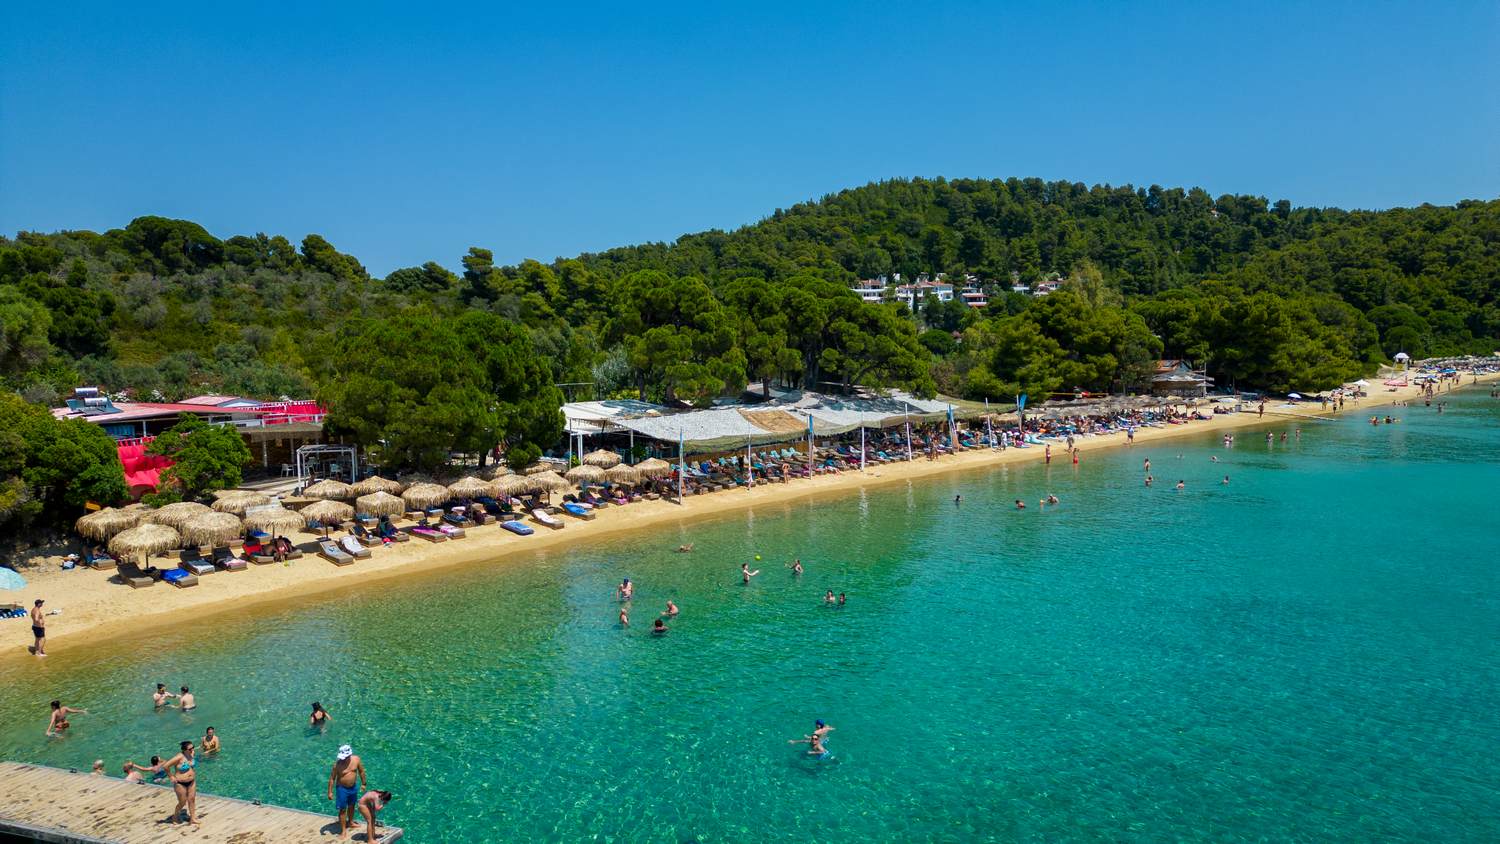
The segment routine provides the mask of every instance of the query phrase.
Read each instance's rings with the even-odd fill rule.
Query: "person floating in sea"
[[[183,711],[190,711],[196,708],[195,696],[191,693],[187,685],[180,687],[180,692],[178,696],[178,702],[179,708]]]
[[[623,627],[628,627],[629,625],[628,607],[622,605],[619,614],[619,624]]]
[[[1149,458],[1144,458],[1144,471],[1149,474],[1151,470],[1151,463]]]
[[[1049,493],[1046,499],[1046,502],[1051,505],[1055,505],[1059,504],[1059,499],[1053,494]]]
[[[42,608],[44,604],[44,599],[36,599],[30,613],[32,632],[34,639],[33,653],[37,657],[45,657],[45,642],[46,638],[45,617]]]
[[[167,691],[163,683],[156,683],[156,690],[153,694],[153,704],[156,709],[160,709],[168,705],[170,699],[175,698],[176,694]]]
[[[962,498],[961,493],[955,496],[954,502],[955,506],[961,505]]]
[[[673,618],[679,614],[679,609],[675,603],[669,598],[666,603],[666,608],[661,615]]]
[[[1280,433],[1279,441],[1283,443],[1287,442],[1288,438],[1288,434],[1284,431]]]
[[[350,745],[344,744],[338,749],[335,762],[332,767],[327,788],[328,799],[335,802],[341,838],[348,838],[353,825],[355,808],[359,800],[359,787],[367,788],[366,772],[359,756],[355,755]]]
[[[794,576],[798,576],[802,575],[804,570],[799,558],[794,560],[791,568]]]
[[[63,706],[59,700],[53,700],[50,705],[51,711],[48,727],[45,733],[47,737],[60,736],[71,726],[67,716],[74,714],[88,714],[86,709]]]
[[[750,583],[752,577],[757,576],[760,572],[759,568],[753,571],[749,569],[748,563],[742,563],[742,583],[746,585]]]
[[[657,618],[654,622],[652,630],[652,635],[662,635],[668,632],[669,629],[661,618]]]
[[[309,719],[309,727],[316,729],[323,730],[331,720],[331,716],[318,700],[311,703],[311,713]]]
[[[820,760],[828,760],[832,757],[825,747],[822,735],[815,732],[800,739],[789,740],[788,744],[808,744],[809,748],[806,754],[810,757]]]
[[[105,764],[103,759],[96,759],[92,766],[91,775],[101,776],[105,775]]]
[[[1230,483],[1230,479],[1229,475],[1225,475],[1222,481],[1222,485],[1227,485]]]
[[[178,823],[185,809],[187,816],[187,822],[194,827],[199,826],[196,817],[196,761],[193,742],[184,740],[180,745],[180,752],[163,764],[172,782],[177,799],[177,804],[168,822],[174,825]]]
[[[1180,479],[1175,488],[1178,490],[1182,490],[1185,489],[1185,481]]]
[[[840,592],[838,596],[838,607],[842,608],[846,605],[847,601],[847,596],[845,592]]]
[[[618,596],[620,601],[630,601],[633,597],[633,585],[627,576],[618,588]]]
[[[830,588],[825,594],[824,603],[826,605],[834,605],[836,601],[834,593]]]
[[[127,760],[122,767],[122,774],[126,782],[135,783],[139,784],[144,782],[144,778],[141,773],[141,769],[132,762]]]
[[[1021,499],[1015,499],[1015,510],[1024,510],[1026,505],[1024,503]]]
[[[214,727],[208,726],[203,737],[201,742],[202,748],[205,754],[217,754],[221,749],[221,743]]]
[[[678,553],[690,553],[693,549],[693,544],[691,543],[681,545],[676,549]]]
[[[1153,477],[1148,474],[1145,478],[1144,486],[1149,487],[1153,484]]]

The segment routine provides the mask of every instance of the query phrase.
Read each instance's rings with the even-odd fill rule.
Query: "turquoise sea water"
[[[1252,428],[1226,451],[1212,433],[1149,446],[1084,452],[1082,466],[1012,466],[738,513],[711,521],[325,598],[273,613],[194,620],[92,651],[0,666],[0,757],[82,768],[102,756],[112,771],[217,726],[227,750],[200,766],[203,790],[320,811],[335,746],[351,741],[380,786],[398,795],[386,818],[408,830],[408,841],[1165,841],[1495,841],[1500,820],[1500,573],[1497,568],[1500,402],[1477,390],[1453,395],[1448,412],[1398,407],[1401,425],[1372,427],[1357,417],[1301,424],[1302,438],[1270,445]],[[833,762],[809,762],[790,744],[821,717],[833,724]],[[47,699],[90,708],[65,740],[43,739]],[[154,682],[194,687],[199,712],[152,712]],[[613,587],[627,574],[639,585],[629,631],[618,628]],[[683,608],[669,635],[653,639],[646,628],[669,596]],[[304,726],[314,698],[336,718],[323,736]],[[760,553],[761,576],[740,586],[738,564]],[[827,588],[849,593],[845,609],[820,606]],[[1142,458],[1151,457],[1156,486],[1143,487]],[[784,564],[796,555],[808,568],[799,581]],[[1036,500],[1051,490],[1063,503],[1040,511]]]

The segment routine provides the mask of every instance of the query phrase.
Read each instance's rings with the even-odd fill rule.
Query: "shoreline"
[[[362,589],[436,571],[448,571],[482,561],[509,565],[525,555],[595,541],[629,532],[688,525],[705,518],[752,508],[944,475],[1042,459],[1042,447],[1003,450],[975,449],[929,461],[918,455],[913,460],[822,476],[689,497],[683,505],[668,500],[644,501],[600,511],[594,521],[567,520],[564,530],[538,529],[532,537],[515,536],[494,525],[470,529],[466,539],[433,544],[418,540],[373,549],[370,558],[343,569],[309,553],[291,566],[256,565],[243,572],[215,572],[190,589],[177,589],[161,583],[141,590],[110,582],[115,573],[85,569],[62,571],[58,557],[33,559],[35,567],[27,570],[28,586],[13,597],[25,606],[39,596],[61,614],[48,617],[49,662],[109,642],[145,635],[187,611],[197,620]],[[1326,419],[1341,413],[1309,405],[1268,407],[1264,418],[1252,412],[1212,415],[1209,420],[1136,431],[1136,445],[1209,432],[1221,432],[1300,419]],[[1421,390],[1413,385],[1347,402],[1344,415],[1421,397]],[[12,630],[25,644],[4,649],[0,660],[31,660],[29,627],[16,618]],[[1081,451],[1127,446],[1123,432],[1080,437]],[[1500,380],[1499,373],[1460,385],[1457,389]],[[310,541],[311,535],[298,533],[299,546]]]

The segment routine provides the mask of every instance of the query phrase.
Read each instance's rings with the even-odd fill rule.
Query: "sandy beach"
[[[601,510],[594,521],[567,520],[564,530],[537,529],[535,536],[517,537],[494,525],[469,529],[467,539],[434,544],[419,540],[372,549],[372,557],[342,569],[310,553],[290,565],[253,566],[243,572],[218,572],[203,577],[195,588],[178,589],[162,583],[138,590],[112,581],[115,573],[83,569],[62,571],[59,558],[34,558],[23,570],[29,585],[7,599],[29,606],[35,598],[45,598],[47,609],[61,611],[47,619],[49,661],[63,660],[88,645],[140,633],[188,614],[200,625],[214,612],[240,611],[333,591],[365,589],[400,578],[483,562],[494,565],[537,551],[608,539],[626,533],[656,532],[661,542],[675,547],[694,521],[719,514],[809,497],[840,495],[857,489],[1006,464],[1043,461],[1042,447],[1004,450],[977,449],[930,461],[920,456],[911,461],[817,477],[690,497],[681,505],[668,501],[645,501]],[[1252,412],[1215,415],[1206,421],[1137,430],[1134,448],[1165,439],[1329,415],[1313,402],[1294,406],[1268,404],[1263,418]],[[1398,401],[1421,398],[1417,386],[1393,389],[1376,385],[1370,397],[1347,402],[1343,414],[1357,414]],[[8,620],[4,659],[29,658],[30,631],[23,619]],[[1079,438],[1084,467],[1092,450],[1127,445],[1123,432]],[[292,538],[308,549],[314,535],[301,532]],[[1493,375],[1479,377],[1480,384],[1496,381]],[[1066,459],[1060,446],[1053,459]]]

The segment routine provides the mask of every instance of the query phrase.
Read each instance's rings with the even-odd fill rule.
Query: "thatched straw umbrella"
[[[204,511],[186,520],[179,529],[184,540],[191,545],[219,545],[226,544],[240,536],[243,529],[240,518],[230,513],[216,512],[204,507]]]
[[[168,526],[156,524],[142,524],[115,535],[108,544],[108,550],[123,557],[139,557],[143,559],[151,554],[178,548],[181,543],[181,538],[176,530]]]
[[[604,449],[600,449],[584,455],[581,459],[581,464],[596,466],[606,469],[619,465],[622,461],[621,457],[614,451]]]
[[[640,474],[635,468],[621,463],[604,471],[605,480],[615,484],[633,485],[640,480]]]
[[[377,493],[382,492],[393,496],[400,493],[405,485],[397,481],[378,476],[371,476],[352,485],[353,493],[358,496],[367,496]]]
[[[212,507],[215,511],[232,513],[243,516],[248,508],[272,503],[269,496],[248,490],[238,490],[217,498],[213,503]]]
[[[432,483],[418,483],[409,487],[402,493],[401,497],[408,505],[419,508],[424,509],[440,505],[448,501],[452,496],[447,487]]]
[[[539,490],[548,492],[565,491],[573,485],[566,479],[555,472],[549,471],[529,478]]]
[[[449,492],[456,498],[471,499],[489,495],[491,490],[491,484],[478,478],[470,476],[448,485]]]
[[[176,529],[180,532],[185,523],[196,517],[213,511],[207,506],[200,503],[183,501],[167,504],[156,510],[147,511],[142,518],[142,522],[160,524]]]
[[[602,483],[605,477],[605,470],[593,465],[585,464],[569,469],[566,473],[566,478],[581,485],[591,483]]]
[[[304,526],[305,520],[300,514],[282,507],[275,507],[256,511],[245,516],[244,522],[246,527],[261,530],[274,535],[286,533]]]
[[[325,500],[341,500],[356,497],[350,485],[334,479],[327,479],[311,485],[304,489],[302,494],[307,497]]]
[[[651,458],[638,464],[633,467],[641,476],[655,478],[670,475],[676,468],[671,464],[658,458]]]
[[[133,527],[140,523],[144,510],[130,510],[114,508],[105,508],[79,518],[75,524],[76,531],[86,538],[97,541],[103,541],[120,532]]]
[[[297,511],[307,525],[314,521],[318,522],[324,527],[325,535],[329,526],[340,524],[354,516],[354,508],[347,504],[341,502],[329,500],[321,500],[308,505]]]
[[[487,467],[479,473],[479,477],[483,479],[492,481],[501,477],[514,474],[513,470],[503,464],[493,464]]]
[[[553,470],[550,465],[543,463],[537,463],[525,468],[522,473],[526,475],[534,475]]]
[[[514,475],[508,475],[496,479],[490,484],[491,494],[497,498],[506,499],[515,496],[537,491],[539,487],[535,480],[536,476]]]
[[[406,503],[399,497],[383,491],[379,491],[374,493],[361,496],[356,500],[355,505],[356,512],[376,516],[396,515],[406,511]]]

